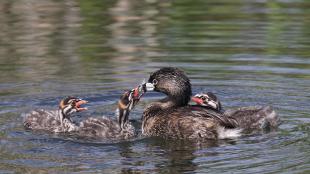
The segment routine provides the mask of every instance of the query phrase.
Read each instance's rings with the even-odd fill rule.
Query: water
[[[48,0],[42,1],[26,0],[1,0],[0,6],[0,173],[310,173],[310,143],[309,138],[310,116],[309,100],[310,72],[309,9],[310,3],[306,0],[281,0],[273,1],[223,0],[197,1],[181,0],[177,1],[153,0],[140,1],[136,0],[100,1]],[[113,117],[117,99],[122,92],[137,85],[153,71],[164,66],[176,66],[186,71],[192,82],[194,94],[201,91],[210,91],[217,94],[225,108],[234,108],[253,105],[272,105],[280,115],[283,122],[277,131],[265,134],[257,134],[236,139],[202,143],[183,141],[177,141],[140,137],[131,141],[119,142],[98,142],[79,140],[70,137],[24,131],[21,115],[36,108],[57,108],[58,101],[64,96],[75,95],[89,100],[89,111],[80,114],[73,119],[82,120],[89,116],[106,116]],[[163,97],[155,93],[146,95],[130,116],[139,122],[144,106],[151,101]]]

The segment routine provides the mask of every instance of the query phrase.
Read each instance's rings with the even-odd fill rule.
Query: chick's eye
[[[157,85],[158,81],[155,79],[152,81],[153,85]]]
[[[201,97],[202,100],[206,100],[206,97],[204,96]]]

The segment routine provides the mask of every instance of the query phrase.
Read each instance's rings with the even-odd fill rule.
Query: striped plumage
[[[70,96],[60,101],[59,108],[58,110],[50,110],[40,109],[32,111],[31,112],[24,115],[24,126],[26,129],[35,130],[40,130],[52,132],[56,133],[65,132],[70,132],[78,130],[78,126],[73,123],[70,116],[74,113],[77,112],[82,111],[87,109],[85,108],[80,107],[81,105],[86,103],[86,101],[75,97]]]
[[[118,104],[118,108],[116,114],[118,119],[116,120],[106,117],[97,118],[91,117],[81,122],[78,130],[76,134],[81,137],[95,138],[104,139],[128,139],[134,137],[136,133],[134,126],[130,122],[128,117],[131,110],[139,99],[138,93],[136,93],[137,88],[126,92],[120,97]]]
[[[205,93],[201,93],[197,94],[190,99],[198,105],[203,106],[208,108],[213,109],[220,112],[222,109],[221,103],[220,102],[217,96],[211,92],[207,92]]]

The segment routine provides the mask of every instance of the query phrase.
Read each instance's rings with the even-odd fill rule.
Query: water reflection
[[[128,60],[135,61],[140,60],[138,61],[148,62],[149,56],[154,56],[154,51],[153,53],[152,48],[159,46],[159,42],[157,36],[158,30],[157,28],[159,23],[158,18],[160,18],[158,7],[156,7],[156,1],[144,1],[146,2],[137,1],[119,0],[114,7],[110,9],[110,14],[114,22],[109,27],[111,31],[111,39],[109,42],[112,47],[116,50],[118,54],[113,58],[117,61],[124,61]],[[137,8],[141,9],[137,13]]]
[[[168,173],[181,172],[179,173],[188,172],[194,172],[197,168],[197,164],[194,162],[197,157],[196,152],[197,150],[205,148],[217,147],[219,142],[213,141],[209,141],[201,142],[181,140],[170,140],[159,138],[153,138],[148,141],[146,147],[147,151],[149,151],[162,158],[155,166],[154,170],[160,173]]]
[[[1,33],[5,33],[5,37],[1,37],[4,44],[4,55],[0,57],[6,62],[1,63],[11,70],[1,74],[1,80],[13,80],[14,77],[20,80],[31,81],[42,81],[57,75],[63,74],[63,68],[71,69],[69,65],[73,63],[79,67],[75,50],[76,40],[73,36],[77,34],[73,31],[78,27],[79,15],[75,1],[66,1],[62,3],[51,1],[42,1],[38,2],[30,1],[25,2],[21,1],[4,1],[3,6],[5,12],[1,22],[3,25]]]

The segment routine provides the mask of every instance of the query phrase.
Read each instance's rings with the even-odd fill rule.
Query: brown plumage
[[[191,94],[191,86],[190,81],[183,71],[176,68],[167,67],[169,68],[163,68],[151,74],[148,81],[146,91],[153,91],[161,92],[167,95],[167,97],[163,99],[148,105],[145,110],[142,117],[142,134],[149,136],[157,136],[178,138],[197,139],[211,139],[226,138],[240,136],[241,131],[248,128],[247,124],[258,121],[257,119],[250,119],[246,120],[246,118],[242,116],[236,116],[239,114],[226,115],[213,109],[201,107],[202,106],[189,106],[188,104]],[[255,124],[260,125],[260,123],[254,123]]]
[[[211,139],[216,139],[220,136],[217,128],[228,128],[226,129],[234,128],[232,123],[224,117],[215,112],[211,110],[207,110],[203,107],[187,106],[175,108],[168,108],[161,110],[158,105],[158,111],[152,111],[149,109],[155,108],[155,104],[151,104],[145,111],[143,117],[142,130],[143,128],[143,134],[149,136],[157,136],[177,138],[185,138],[194,139],[198,138]]]

